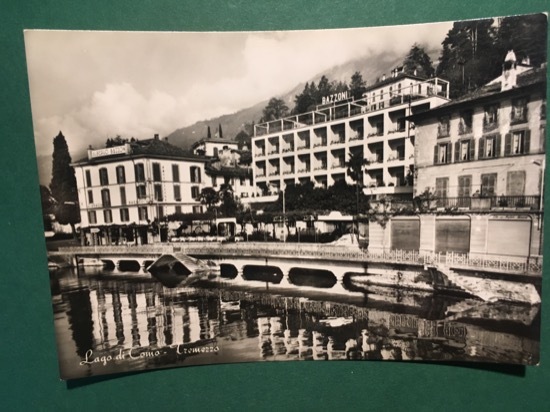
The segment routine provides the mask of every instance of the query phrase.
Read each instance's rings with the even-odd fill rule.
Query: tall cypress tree
[[[76,235],[75,226],[80,220],[76,180],[74,170],[70,164],[71,160],[68,147],[64,136],[61,131],[53,140],[53,146],[52,179],[50,185],[51,193],[56,202],[54,213],[57,221],[61,224],[70,224],[74,235]]]
[[[222,127],[220,123],[218,129],[219,138],[223,138],[223,136]]]
[[[207,138],[210,139],[211,137],[211,130],[209,125],[207,128]]]

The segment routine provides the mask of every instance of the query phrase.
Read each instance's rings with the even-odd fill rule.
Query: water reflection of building
[[[223,356],[224,345],[257,340],[258,359],[277,360],[371,359],[416,360],[467,360],[504,361],[536,363],[539,343],[538,338],[528,333],[530,325],[520,308],[515,310],[518,325],[514,326],[515,319],[506,318],[508,329],[502,330],[497,322],[484,328],[479,321],[471,324],[441,319],[427,319],[419,315],[315,301],[302,302],[297,298],[283,298],[270,295],[258,301],[241,298],[240,308],[224,314],[220,306],[221,297],[211,293],[167,291],[160,287],[136,283],[92,282],[90,287],[61,292],[77,352],[81,358],[90,347],[99,352],[142,347],[159,348],[182,344],[201,344],[215,338]],[[329,317],[336,312],[358,315],[350,318]],[[531,319],[538,315],[529,313]],[[492,315],[485,323],[494,319]]]

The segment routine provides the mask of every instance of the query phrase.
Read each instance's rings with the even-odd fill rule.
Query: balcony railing
[[[462,208],[473,210],[492,210],[509,209],[532,210],[537,211],[541,209],[541,197],[537,195],[529,196],[501,196],[479,197],[454,197],[436,198],[424,201],[429,203],[429,208],[443,208],[447,209]]]
[[[331,105],[331,111],[326,105],[317,107],[316,110],[306,113],[287,117],[255,125],[254,136],[261,136],[276,133],[285,130],[307,127],[313,124],[323,124],[334,120],[385,109],[389,107],[408,104],[411,102],[436,96],[449,99],[449,82],[438,78],[431,78],[422,83],[418,83],[409,87],[405,87],[399,92],[385,93],[375,101],[370,97],[366,97],[349,102],[342,102]]]

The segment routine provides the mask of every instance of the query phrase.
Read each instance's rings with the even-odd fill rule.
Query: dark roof
[[[436,107],[430,110],[409,116],[408,119],[416,121],[436,115],[454,109],[466,106],[471,107],[472,103],[476,102],[483,103],[506,97],[510,95],[519,94],[523,93],[527,89],[537,85],[546,83],[546,67],[542,68],[537,68],[518,74],[517,79],[517,86],[511,89],[505,91],[501,91],[501,82],[496,82],[485,85],[471,92],[442,105]],[[546,91],[545,86],[542,90]]]
[[[219,161],[211,161],[206,164],[206,173],[210,175],[218,176],[239,177],[251,177],[252,173],[251,169],[247,167],[231,166],[222,166]]]
[[[119,154],[89,159],[86,157],[77,161],[73,162],[74,165],[83,164],[107,163],[116,160],[130,158],[148,157],[159,158],[166,158],[180,160],[207,161],[204,157],[198,156],[180,147],[170,144],[166,140],[154,139],[149,139],[130,142],[129,144],[131,148],[131,154]]]
[[[417,76],[410,74],[404,73],[400,73],[393,77],[389,77],[382,81],[376,82],[375,84],[366,87],[366,92],[379,88],[392,83],[400,81],[403,79],[408,78],[423,81],[427,80],[426,78]]]

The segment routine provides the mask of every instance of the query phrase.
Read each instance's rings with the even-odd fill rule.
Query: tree
[[[251,137],[246,131],[242,130],[235,136],[234,140],[238,143],[239,150],[240,149],[241,149],[246,145],[250,150],[251,146]]]
[[[128,143],[128,139],[123,138],[119,135],[117,135],[117,136],[113,138],[109,138],[106,140],[105,147],[110,148],[108,147],[120,146],[126,143]]]
[[[496,41],[497,34],[492,19],[455,22],[447,34],[442,44],[443,48],[440,55],[436,75],[450,81],[450,98],[459,97],[471,90],[480,87],[498,76],[501,72],[501,66],[504,55],[500,56]]]
[[[219,138],[223,138],[223,135],[222,128],[221,124],[219,124],[218,129]]]
[[[267,122],[279,119],[286,117],[289,113],[289,109],[284,100],[278,98],[272,97],[269,101],[265,108],[263,109],[263,113],[261,121],[263,122]]]
[[[503,18],[498,31],[497,40],[497,46],[500,55],[503,59],[509,49],[514,51],[519,62],[528,57],[531,65],[538,67],[547,60],[547,48],[546,44],[547,36],[543,34],[547,33],[547,17],[543,14],[537,14],[533,15],[513,16]]]
[[[221,203],[219,209],[222,215],[229,217],[236,217],[238,213],[242,212],[242,206],[239,201],[235,198],[232,186],[226,183],[222,184],[218,193],[218,196]]]
[[[53,212],[55,204],[55,200],[52,196],[50,189],[46,186],[42,185],[40,185],[40,190],[42,210],[44,215],[50,214]]]
[[[358,70],[352,75],[349,87],[350,92],[353,99],[360,99],[366,90],[366,83],[363,79],[362,75]]]
[[[199,201],[203,204],[207,206],[207,210],[210,211],[214,205],[216,205],[219,201],[219,197],[218,193],[214,189],[210,187],[207,187],[202,189],[199,195]]]
[[[355,182],[356,190],[356,208],[355,212],[358,216],[359,212],[360,195],[359,197],[360,189],[363,184],[363,179],[364,167],[368,165],[369,161],[365,159],[362,152],[356,152],[350,152],[350,156],[348,161],[346,162],[347,172],[351,179]]]
[[[294,102],[295,105],[292,111],[293,114],[299,114],[306,113],[314,109],[316,102],[315,96],[312,94],[317,91],[313,82],[311,86],[307,82],[301,94],[295,95]]]
[[[421,77],[428,78],[432,77],[435,71],[430,57],[429,56],[422,47],[421,48],[416,42],[411,48],[408,54],[403,62],[404,72],[410,74],[415,74]]]
[[[209,125],[207,128],[207,138],[210,139],[211,137],[211,130]]]
[[[54,214],[57,221],[61,224],[70,224],[74,237],[76,238],[75,224],[80,222],[80,218],[76,180],[74,170],[70,165],[71,159],[66,141],[61,131],[53,140],[52,179],[50,185],[51,194],[57,203],[54,209]]]

